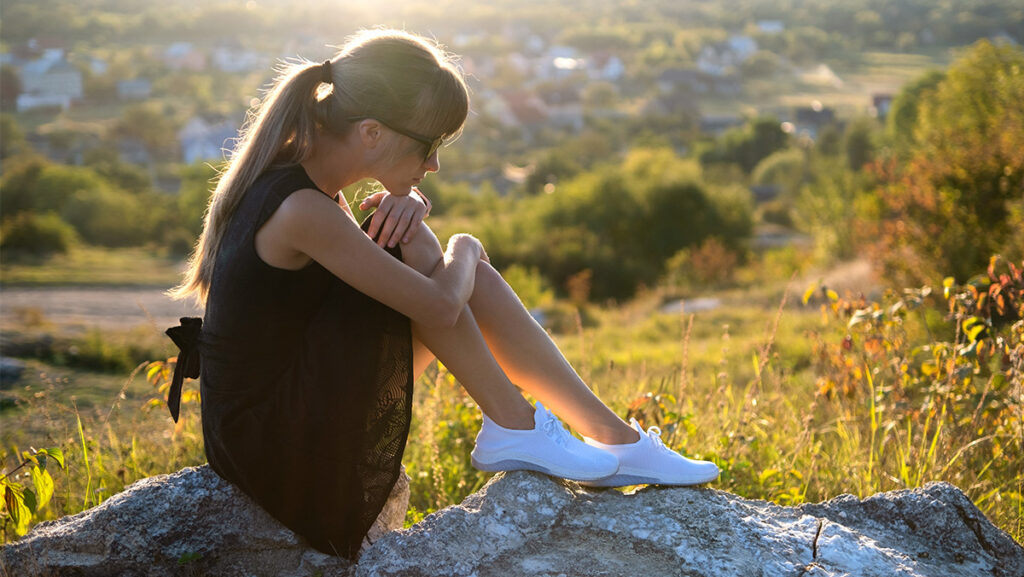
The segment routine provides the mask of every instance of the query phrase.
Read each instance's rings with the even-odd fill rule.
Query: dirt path
[[[164,295],[162,288],[136,288],[98,287],[92,288],[55,287],[51,288],[0,288],[0,329],[10,329],[25,325],[25,319],[42,319],[59,327],[76,328],[87,327],[126,328],[150,323],[160,329],[176,324],[180,316],[202,316],[201,310],[188,303],[173,301]],[[873,278],[867,261],[862,259],[838,265],[820,274],[809,275],[792,285],[800,292],[809,284],[819,280],[840,293],[861,291],[869,294],[877,289],[877,281]]]
[[[176,324],[180,316],[201,316],[202,312],[190,303],[172,301],[162,293],[166,289],[154,288],[93,287],[87,288],[64,287],[47,288],[0,288],[0,328],[11,329],[25,324],[26,320],[43,320],[61,327],[127,328],[144,324],[154,324],[159,328]]]

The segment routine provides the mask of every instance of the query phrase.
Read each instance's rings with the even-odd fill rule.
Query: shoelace
[[[548,412],[542,425],[543,432],[560,446],[565,447],[571,434],[564,428],[559,420],[553,415]]]
[[[653,443],[656,449],[671,452],[673,451],[665,445],[661,438],[662,431],[656,426],[651,426],[646,431],[646,435]],[[634,418],[631,419],[631,423],[635,429],[642,430],[637,420]]]

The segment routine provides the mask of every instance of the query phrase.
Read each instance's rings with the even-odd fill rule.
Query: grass
[[[829,64],[842,83],[837,85],[809,73],[814,70],[814,66],[798,74],[781,72],[768,79],[744,79],[744,93],[739,97],[727,98],[711,95],[699,99],[700,110],[706,114],[734,115],[737,110],[767,113],[780,113],[796,107],[808,107],[815,101],[832,108],[843,118],[865,114],[871,104],[871,95],[875,93],[897,94],[905,83],[934,68],[945,69],[953,59],[952,53],[944,51],[918,53],[878,52],[858,53],[843,61]]]
[[[54,256],[44,259],[9,259],[6,254],[0,265],[0,281],[4,285],[23,285],[46,286],[73,285],[172,286],[180,281],[183,264],[179,258],[169,258],[156,251],[144,248],[124,248],[114,249],[81,245],[74,248],[67,254]]]
[[[937,330],[943,339],[942,317],[924,311],[850,329],[848,314],[856,302],[822,297],[804,306],[779,286],[721,293],[723,306],[696,314],[659,312],[665,296],[654,291],[618,307],[587,309],[587,323],[553,337],[572,363],[616,413],[662,429],[666,443],[688,455],[714,460],[724,472],[713,487],[786,505],[820,501],[848,492],[863,497],[880,491],[918,487],[932,480],[946,480],[960,487],[991,520],[1020,542],[1024,536],[1020,385],[975,376],[962,383],[949,376],[925,379],[915,367],[924,367],[916,347]],[[5,394],[0,436],[10,470],[18,448],[60,446],[68,457],[68,471],[57,476],[57,494],[38,519],[52,519],[96,504],[135,480],[204,462],[197,404],[185,404],[178,427],[171,422],[157,392],[141,371],[128,378],[129,370],[102,374],[30,361],[26,378]],[[458,502],[483,485],[489,476],[473,469],[468,458],[481,416],[475,404],[443,367],[434,367],[416,384],[413,424],[404,460],[412,480],[408,524],[428,513]],[[117,349],[129,346],[120,332],[104,335],[115,358]]]

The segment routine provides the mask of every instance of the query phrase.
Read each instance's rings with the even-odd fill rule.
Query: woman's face
[[[389,193],[396,195],[407,195],[414,187],[418,186],[427,173],[436,172],[440,169],[437,149],[429,157],[424,158],[428,148],[426,144],[418,142],[409,137],[392,132],[393,140],[393,153],[390,159],[384,159],[375,177]]]

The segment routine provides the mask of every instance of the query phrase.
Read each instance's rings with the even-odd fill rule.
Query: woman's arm
[[[374,298],[420,323],[432,326],[454,326],[473,291],[477,264],[485,255],[479,241],[468,235],[455,235],[450,239],[443,259],[429,276],[425,276],[385,252],[359,228],[355,221],[336,204],[316,190],[306,189],[290,194],[261,229],[262,240],[306,255],[318,262],[333,274],[358,290]]]

